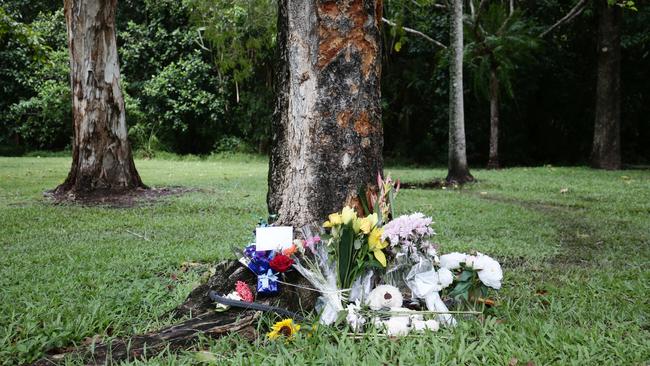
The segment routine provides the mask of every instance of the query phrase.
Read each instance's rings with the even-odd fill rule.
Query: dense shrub
[[[198,51],[184,59],[169,64],[159,73],[144,83],[142,96],[147,122],[147,128],[155,133],[165,146],[169,147],[174,151],[182,153],[209,153],[215,141],[232,129],[225,117],[224,92],[216,78],[210,75],[212,67],[201,59]]]
[[[274,106],[273,64],[275,53],[276,2],[272,0],[120,0],[117,15],[118,47],[130,138],[143,157],[164,150],[175,153],[207,154],[214,150],[268,152],[271,119]],[[504,164],[585,163],[590,151],[594,117],[597,19],[591,5],[582,14],[540,41],[540,47],[530,59],[513,62],[512,82],[513,98],[502,102],[500,156]],[[39,149],[61,150],[68,146],[72,137],[65,24],[60,1],[5,0],[0,6],[0,155]],[[386,158],[426,164],[445,164],[447,159],[448,73],[441,48],[398,27],[387,27],[383,29],[382,67],[382,104]],[[622,69],[622,137],[623,161],[644,163],[650,160],[650,126],[648,122],[650,86],[646,81],[650,70],[650,5],[640,5],[638,12],[624,13]],[[447,13],[430,5],[430,1],[384,0],[384,16],[429,35],[443,43],[448,43]],[[468,157],[472,165],[482,164],[487,160],[489,129],[489,106],[471,81],[474,68],[466,69],[465,108]],[[551,0],[542,2],[517,2],[526,18],[543,29],[565,15],[574,2]]]

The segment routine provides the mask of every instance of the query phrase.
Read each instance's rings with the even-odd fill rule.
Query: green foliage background
[[[276,0],[123,0],[118,3],[118,44],[131,140],[145,157],[164,151],[186,154],[208,154],[216,151],[267,152],[274,101],[273,66],[275,58]],[[501,161],[507,165],[549,163],[578,164],[586,161],[590,152],[594,117],[597,17],[591,5],[571,23],[563,26],[541,40],[533,37],[568,12],[574,0],[517,1],[518,15],[509,40],[491,37],[484,42],[494,47],[503,67],[502,80],[504,99],[501,105]],[[0,7],[0,154],[13,155],[36,149],[59,150],[69,148],[72,135],[65,26],[61,1],[4,0]],[[447,14],[430,0],[388,0],[384,2],[384,16],[399,25],[383,29],[382,99],[386,157],[393,160],[429,164],[445,164],[447,152],[447,131],[448,77],[444,51],[424,39],[405,33],[401,26],[412,27],[446,44],[448,40]],[[622,43],[622,122],[623,160],[628,163],[647,163],[650,159],[650,91],[650,29],[650,6],[639,2],[637,11],[625,10]],[[466,128],[470,164],[483,164],[487,159],[489,128],[489,104],[481,91],[488,59],[475,52],[480,42],[467,33]],[[490,1],[495,19],[502,1]]]

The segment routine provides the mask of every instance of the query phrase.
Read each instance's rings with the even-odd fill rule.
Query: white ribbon
[[[439,294],[443,287],[439,279],[438,272],[432,268],[427,271],[417,273],[418,269],[422,269],[422,267],[415,265],[407,276],[407,283],[412,292],[415,297],[424,299],[427,307],[429,311],[441,312],[436,317],[439,322],[444,325],[452,326],[456,326],[456,321],[451,314],[441,314],[444,313],[449,312],[449,310],[442,300]]]
[[[272,281],[277,281],[278,277],[275,275],[271,269],[269,269],[267,273],[259,275],[258,278],[261,282],[263,287],[268,288],[269,287],[269,283],[272,279]]]

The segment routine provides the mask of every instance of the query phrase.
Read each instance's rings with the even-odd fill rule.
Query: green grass
[[[583,168],[539,167],[493,171],[473,170],[480,182],[461,189],[433,190],[403,190],[398,197],[398,213],[420,211],[433,216],[442,252],[476,249],[496,256],[505,268],[504,288],[499,293],[495,316],[483,323],[467,319],[457,329],[391,341],[378,336],[355,340],[321,326],[311,337],[305,332],[292,343],[269,342],[262,338],[251,344],[232,336],[218,341],[205,339],[195,348],[212,352],[218,363],[251,364],[319,363],[324,364],[507,364],[512,358],[541,365],[648,364],[650,360],[650,171],[601,172]],[[265,216],[266,162],[260,157],[237,157],[199,160],[147,160],[135,162],[144,180],[148,185],[199,187],[200,191],[128,209],[51,204],[41,193],[63,181],[69,167],[69,158],[0,158],[0,365],[10,365],[33,361],[49,349],[69,347],[95,335],[107,339],[158,329],[173,321],[163,315],[182,301],[212,263],[231,256],[230,245],[245,245],[258,218]],[[445,172],[439,169],[388,168],[392,175],[411,182],[443,177]],[[191,351],[174,354],[165,353],[146,362],[132,364],[195,364],[195,354]],[[182,272],[182,263],[187,261],[206,263],[192,270]]]

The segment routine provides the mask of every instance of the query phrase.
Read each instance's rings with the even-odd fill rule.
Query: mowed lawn
[[[396,364],[505,365],[517,359],[519,366],[531,361],[536,365],[647,365],[650,361],[650,170],[599,172],[587,168],[536,167],[494,171],[472,170],[480,182],[460,189],[432,190],[402,190],[398,197],[398,213],[420,211],[433,217],[442,252],[477,250],[493,255],[501,261],[505,274],[503,289],[499,292],[493,318],[465,320],[455,329],[399,339],[376,336],[354,339],[322,326],[312,332],[303,332],[292,342],[269,342],[263,337],[251,344],[234,335],[217,341],[204,339],[192,350],[175,354],[167,352],[145,362],[138,361],[131,364],[196,364],[196,350],[206,350],[216,364],[291,364],[316,363],[326,365]],[[201,190],[128,208],[90,207],[52,204],[42,193],[62,182],[69,168],[69,158],[0,158],[0,366],[32,362],[48,350],[86,343],[93,337],[104,340],[154,330],[174,322],[164,315],[178,304],[209,273],[210,265],[233,256],[229,247],[247,244],[257,220],[265,216],[267,164],[264,158],[250,157],[203,161],[140,160],[135,162],[145,183],[155,187],[184,186]],[[444,169],[389,168],[385,170],[403,181],[421,182],[445,176]]]

